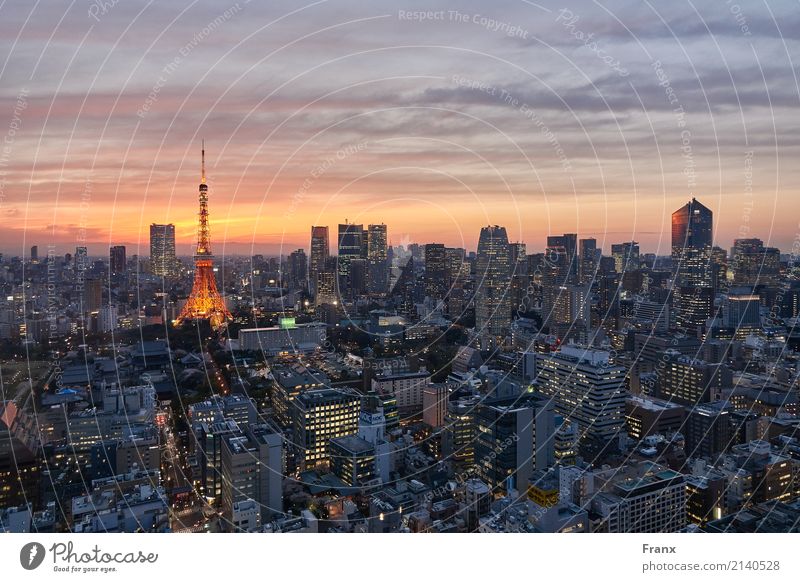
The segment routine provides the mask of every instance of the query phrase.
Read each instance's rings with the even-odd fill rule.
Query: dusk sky
[[[737,237],[759,237],[789,253],[800,228],[800,87],[798,80],[800,2],[624,1],[537,3],[520,0],[441,2],[197,2],[73,1],[63,14],[50,3],[13,0],[0,3],[0,216],[0,251],[18,256],[37,243],[42,255],[51,243],[61,255],[87,243],[91,254],[106,254],[109,245],[126,244],[129,254],[148,254],[149,223],[176,223],[180,253],[189,252],[194,239],[202,137],[206,145],[214,252],[218,255],[290,252],[307,245],[311,225],[386,222],[392,244],[439,242],[474,249],[481,225],[500,224],[532,251],[542,249],[546,235],[572,232],[595,237],[608,254],[612,243],[636,239],[644,252],[669,253],[669,215],[694,195],[715,213],[716,244],[727,248]]]

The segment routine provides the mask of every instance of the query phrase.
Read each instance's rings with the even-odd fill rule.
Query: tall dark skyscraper
[[[577,257],[578,243],[577,234],[571,233],[551,236],[547,236],[547,244],[548,254],[553,258],[556,254],[560,255],[554,261],[551,257],[551,262],[563,263],[565,270],[564,276],[568,282],[574,282],[578,274],[578,262]]]
[[[498,226],[482,227],[478,243],[475,278],[475,296],[476,330],[487,341],[488,345],[496,345],[502,342],[510,327],[511,321],[510,276],[510,258],[509,245],[506,228]]]
[[[326,261],[330,255],[329,248],[329,228],[326,226],[312,226],[311,231],[310,256],[309,259],[309,271],[310,289],[312,293],[316,294],[317,290],[317,282],[321,273],[325,271]]]
[[[126,247],[121,245],[120,245],[110,247],[110,271],[112,275],[124,274],[126,268]]]
[[[598,267],[597,260],[597,241],[593,237],[579,240],[579,249],[578,253],[579,257],[579,278],[580,284],[585,285],[590,284],[595,277],[595,273]]]
[[[85,313],[90,313],[98,310],[102,305],[102,295],[103,281],[99,278],[88,278],[84,281],[83,288],[83,294],[81,299],[82,303],[82,311]]]
[[[465,250],[462,248],[455,248],[447,247],[445,250],[447,265],[447,292],[446,299],[448,315],[453,318],[461,317],[467,307],[468,295],[466,288],[470,279],[470,265],[465,259]]]
[[[577,234],[564,234],[564,235],[547,236],[547,245],[544,262],[541,269],[542,285],[542,316],[546,326],[551,326],[556,324],[559,318],[555,317],[559,302],[563,299],[562,294],[568,286],[574,284],[578,277]]]
[[[338,267],[339,295],[346,298],[350,295],[351,285],[350,277],[351,273],[350,264],[355,259],[364,258],[365,253],[364,234],[364,229],[362,224],[352,224],[347,223],[338,225],[338,257],[337,261]]]
[[[431,244],[426,244],[424,249],[425,257],[425,292],[426,296],[439,301],[443,300],[447,293],[448,288],[447,273],[447,262],[446,247],[442,244],[433,243]]]
[[[760,284],[774,285],[779,281],[780,271],[780,251],[776,248],[765,247],[762,240],[755,238],[736,239],[731,250],[731,265],[733,272],[733,281],[735,285],[752,286]]]
[[[389,270],[388,255],[388,245],[387,226],[384,224],[373,224],[368,226],[367,235],[367,249],[366,253],[367,265],[367,290],[371,293],[386,293],[388,289]]]
[[[713,232],[713,212],[694,198],[672,214],[672,256],[678,278],[684,283],[704,285],[710,284],[711,276],[709,265],[712,246]]]
[[[308,269],[308,262],[304,249],[298,249],[290,254],[287,261],[287,272],[285,278],[292,288],[305,288]]]
[[[38,263],[39,258],[38,253],[38,247],[37,245],[33,245],[30,249],[30,259],[32,263]]]
[[[616,244],[612,244],[612,256],[615,262],[615,266],[616,272],[620,274],[639,270],[640,266],[640,250],[637,242],[632,241]]]
[[[713,271],[711,263],[711,255],[713,243],[713,212],[694,198],[672,214],[672,259],[675,272],[674,291],[674,300],[679,328],[692,331],[701,328],[712,314],[714,297],[713,284]]]
[[[172,276],[175,271],[177,261],[176,257],[175,242],[175,228],[174,224],[150,224],[150,256],[152,272],[158,276],[165,277]]]

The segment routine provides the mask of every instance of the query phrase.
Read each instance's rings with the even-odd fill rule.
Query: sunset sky
[[[669,214],[694,195],[715,213],[716,243],[727,248],[737,236],[758,236],[788,253],[800,229],[800,93],[799,84],[800,6],[798,2],[640,1],[535,3],[522,0],[439,2],[312,2],[75,1],[64,13],[48,3],[13,0],[0,3],[0,251],[15,256],[53,243],[60,255],[86,243],[92,254],[105,254],[109,245],[126,244],[129,254],[148,254],[149,223],[175,222],[181,253],[189,252],[194,238],[201,137],[206,144],[214,252],[219,255],[289,252],[308,245],[311,224],[386,222],[392,244],[439,242],[474,249],[481,225],[500,224],[531,250],[543,249],[545,235],[569,232],[595,237],[608,253],[612,243],[636,239],[644,252],[669,253]],[[416,10],[435,11],[420,20]]]

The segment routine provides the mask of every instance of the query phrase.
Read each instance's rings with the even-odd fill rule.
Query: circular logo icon
[[[42,563],[45,557],[46,552],[44,546],[37,542],[30,542],[23,546],[20,552],[20,562],[23,568],[27,570],[33,570],[39,567]]]

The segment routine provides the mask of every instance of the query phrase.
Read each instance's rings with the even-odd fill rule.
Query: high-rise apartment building
[[[510,327],[511,319],[510,275],[510,257],[507,233],[505,227],[495,226],[488,226],[481,229],[478,245],[475,274],[475,296],[476,330],[486,340],[488,345],[496,345],[501,344]]]
[[[304,249],[297,249],[290,254],[287,261],[287,272],[285,278],[292,288],[306,288],[308,268],[308,261]]]
[[[326,263],[330,255],[329,248],[329,230],[327,226],[312,226],[311,231],[310,253],[309,260],[309,277],[311,292],[316,295],[317,291],[317,281],[320,273],[325,270]]]
[[[367,244],[366,259],[367,263],[366,282],[367,292],[380,294],[388,292],[389,276],[388,243],[387,225],[383,224],[370,224],[367,230]]]
[[[762,240],[754,238],[748,239],[736,239],[731,250],[731,267],[733,274],[733,284],[740,286],[773,285],[779,281],[780,273],[780,252],[778,248],[765,247]]]
[[[150,224],[150,252],[151,268],[154,275],[165,277],[169,277],[175,274],[177,264],[175,240],[175,228],[174,224]]]
[[[598,267],[597,246],[597,241],[593,238],[579,239],[579,249],[578,253],[579,259],[579,282],[583,285],[591,284],[596,277],[596,272]]]
[[[446,247],[442,244],[433,243],[425,245],[424,253],[425,259],[425,295],[438,301],[445,299],[448,289],[448,269]]]
[[[126,267],[126,247],[121,245],[119,245],[110,247],[110,271],[112,275],[117,275],[125,273]]]
[[[363,225],[346,223],[338,225],[338,251],[337,264],[339,295],[344,298],[350,297],[352,288],[351,268],[351,264],[353,260],[364,258],[366,254],[365,235]]]
[[[615,269],[617,273],[625,273],[631,271],[638,271],[640,268],[640,252],[638,243],[634,241],[616,244],[612,244],[612,254],[615,264]]]

